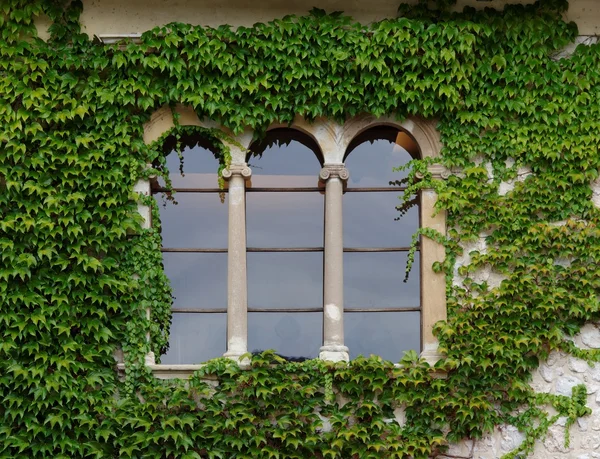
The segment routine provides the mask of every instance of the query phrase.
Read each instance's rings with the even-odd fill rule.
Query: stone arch
[[[270,134],[274,134],[274,131],[281,130],[284,137],[287,137],[300,143],[308,148],[314,153],[318,160],[322,165],[324,161],[323,151],[320,143],[317,138],[313,135],[311,131],[298,124],[286,125],[288,124],[277,124],[270,125],[266,132],[267,136]],[[248,148],[250,148],[255,145],[259,145],[265,139],[259,139],[252,142]],[[252,154],[249,149],[246,155],[246,163]]]
[[[430,157],[437,158],[441,156],[440,154],[442,146],[439,133],[435,126],[437,121],[431,120],[427,120],[416,117],[409,117],[403,121],[399,121],[391,117],[384,117],[365,116],[353,118],[344,124],[343,135],[339,146],[345,150],[356,137],[369,129],[379,126],[388,126],[396,128],[405,132],[411,136],[418,145],[422,159]]]
[[[267,128],[267,132],[277,129],[287,128],[295,130],[309,137],[319,148],[321,151],[321,143],[319,137],[319,127],[320,123],[318,121],[311,123],[306,120],[300,116],[296,116],[294,120],[291,124],[285,123],[273,123]]]
[[[145,143],[149,144],[155,141],[175,127],[173,119],[173,113],[179,114],[179,124],[183,126],[195,126],[213,129],[218,129],[231,138],[233,142],[229,142],[225,139],[222,140],[224,144],[228,146],[230,150],[232,159],[232,164],[240,164],[244,162],[245,158],[245,152],[252,140],[252,131],[247,130],[238,135],[234,135],[229,129],[211,120],[201,120],[192,107],[181,104],[177,104],[172,108],[166,104],[153,113],[149,121],[145,123],[143,128],[144,132],[143,137]]]

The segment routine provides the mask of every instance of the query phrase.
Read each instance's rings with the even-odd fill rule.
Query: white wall
[[[82,18],[83,31],[91,35],[141,33],[154,27],[172,22],[183,22],[215,27],[222,24],[250,26],[257,22],[264,22],[290,14],[306,14],[314,5],[331,12],[341,10],[365,24],[385,18],[395,17],[400,0],[261,0],[257,1],[243,0],[99,0],[84,0],[84,10]],[[567,19],[578,23],[580,35],[600,34],[600,6],[596,0],[572,0]],[[478,8],[489,7],[501,8],[508,3],[515,3],[505,0],[480,1],[472,0],[459,0],[456,8],[460,10],[466,5],[474,6]],[[532,3],[532,0],[521,0],[521,3]],[[410,4],[417,0],[408,0]]]

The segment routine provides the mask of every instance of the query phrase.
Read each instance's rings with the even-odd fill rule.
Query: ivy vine
[[[569,59],[554,59],[555,52],[574,40],[576,27],[561,20],[568,3],[554,0],[496,10],[449,12],[450,0],[399,7],[399,17],[364,26],[341,14],[315,10],[305,17],[290,16],[248,28],[210,28],[174,23],[144,33],[140,41],[107,46],[80,32],[81,2],[64,0],[4,0],[0,6],[0,294],[0,457],[231,457],[266,458],[427,457],[443,452],[449,443],[483,435],[502,423],[514,424],[527,435],[523,445],[508,457],[529,452],[556,418],[547,413],[550,406],[570,423],[588,412],[584,387],[575,387],[572,397],[535,394],[528,384],[533,370],[554,349],[595,361],[599,353],[579,350],[568,340],[585,322],[599,319],[600,269],[599,211],[592,204],[591,182],[598,179],[600,164],[600,45],[580,46]],[[344,120],[359,114],[436,117],[444,145],[443,164],[457,173],[435,185],[451,229],[447,239],[423,230],[423,235],[444,243],[448,257],[438,268],[447,272],[448,321],[437,326],[440,348],[447,356],[433,369],[409,351],[399,367],[374,357],[357,359],[347,364],[283,362],[271,351],[254,357],[246,370],[225,359],[212,360],[188,381],[157,381],[144,365],[144,355],[152,349],[158,356],[168,342],[171,290],[162,269],[158,228],[143,230],[137,202],[155,205],[132,192],[137,179],[164,172],[163,139],[147,146],[143,140],[143,125],[159,107],[178,103],[189,105],[199,114],[238,132],[249,126],[261,135],[272,122],[291,122],[296,115]],[[44,14],[52,20],[49,41],[38,39],[34,21]],[[128,357],[124,381],[117,374],[114,353],[121,348]],[[486,250],[461,253],[463,246],[485,239]],[[503,282],[491,285],[478,274],[484,271],[501,276]],[[431,180],[426,178],[408,187],[411,193]],[[222,164],[227,164],[227,149],[218,150]],[[458,267],[455,261],[468,255],[468,262]],[[415,170],[427,171],[423,162]]]

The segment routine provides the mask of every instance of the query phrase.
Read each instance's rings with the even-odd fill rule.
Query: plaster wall
[[[262,0],[258,2],[251,2],[247,0],[225,0],[218,2],[207,0],[85,0],[82,18],[83,31],[91,36],[96,35],[114,34],[118,35],[140,33],[158,26],[173,22],[181,22],[216,27],[222,24],[229,24],[233,26],[250,26],[257,22],[264,22],[290,14],[304,15],[314,6],[330,11],[343,11],[360,22],[366,24],[386,18],[395,17],[400,0],[322,0],[318,2],[303,0]],[[580,35],[593,35],[600,34],[600,8],[596,0],[571,0],[566,19],[577,23]],[[465,6],[473,6],[477,8],[491,7],[501,9],[506,3],[533,3],[533,0],[493,0],[489,1],[465,0],[458,0],[456,9],[461,10]],[[417,3],[417,0],[405,0],[409,3]]]

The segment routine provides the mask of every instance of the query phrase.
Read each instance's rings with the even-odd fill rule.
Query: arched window
[[[252,178],[246,189],[247,268],[248,286],[248,351],[272,349],[285,356],[315,358],[318,354],[322,339],[323,265],[323,188],[319,188],[318,177],[322,161],[319,148],[308,135],[289,129],[273,129],[262,141],[254,143],[246,160],[252,171]]]
[[[406,207],[399,198],[405,186],[403,180],[407,175],[407,171],[396,172],[392,170],[419,156],[418,146],[414,140],[403,131],[392,127],[381,126],[369,129],[356,137],[349,145],[345,154],[345,165],[350,175],[343,200],[344,278],[344,307],[345,343],[349,349],[351,359],[360,354],[367,356],[373,354],[397,362],[406,350],[420,349],[421,299],[419,253],[415,255],[415,261],[407,282],[403,283],[408,252],[412,237],[419,226],[419,207],[417,197]]]
[[[219,188],[217,174],[219,163],[215,157],[213,145],[202,139],[186,139],[187,146],[183,149],[181,162],[177,151],[172,151],[166,156],[173,194],[162,180],[155,181],[152,186],[152,192],[159,205],[163,261],[166,275],[170,278],[174,298],[169,348],[161,360],[163,364],[193,364],[222,356],[226,349],[228,211],[227,194]]]
[[[164,266],[175,292],[170,348],[161,363],[171,364],[163,370],[183,375],[198,367],[177,364],[196,364],[221,355],[237,360],[249,352],[273,349],[287,357],[319,358],[336,361],[372,354],[397,362],[406,350],[421,350],[421,356],[432,364],[439,359],[438,344],[433,332],[435,322],[446,319],[446,277],[432,268],[445,258],[445,247],[434,240],[422,236],[408,282],[403,283],[407,257],[413,234],[420,226],[446,234],[445,212],[435,212],[436,192],[431,188],[423,188],[407,207],[400,201],[407,172],[392,171],[414,158],[438,158],[442,147],[433,122],[413,118],[397,124],[394,119],[364,116],[340,124],[328,119],[311,124],[298,118],[290,128],[273,128],[259,141],[251,143],[251,132],[247,130],[230,142],[225,140],[232,161],[222,173],[227,185],[224,191],[218,187],[217,164],[212,143],[196,138],[187,140],[183,155],[183,175],[179,172],[180,160],[174,151],[167,158],[175,193],[171,196],[164,183],[153,181],[152,192],[159,201],[162,226]],[[147,126],[145,141],[155,141],[169,128],[162,111]],[[440,164],[430,164],[429,171],[435,179],[447,178],[448,171]],[[181,110],[181,117],[187,124],[204,126],[193,112]],[[136,191],[147,195],[151,185],[146,182],[136,185]],[[154,365],[151,352],[145,359],[154,371],[164,371]],[[140,207],[147,228],[149,223],[147,209]]]

